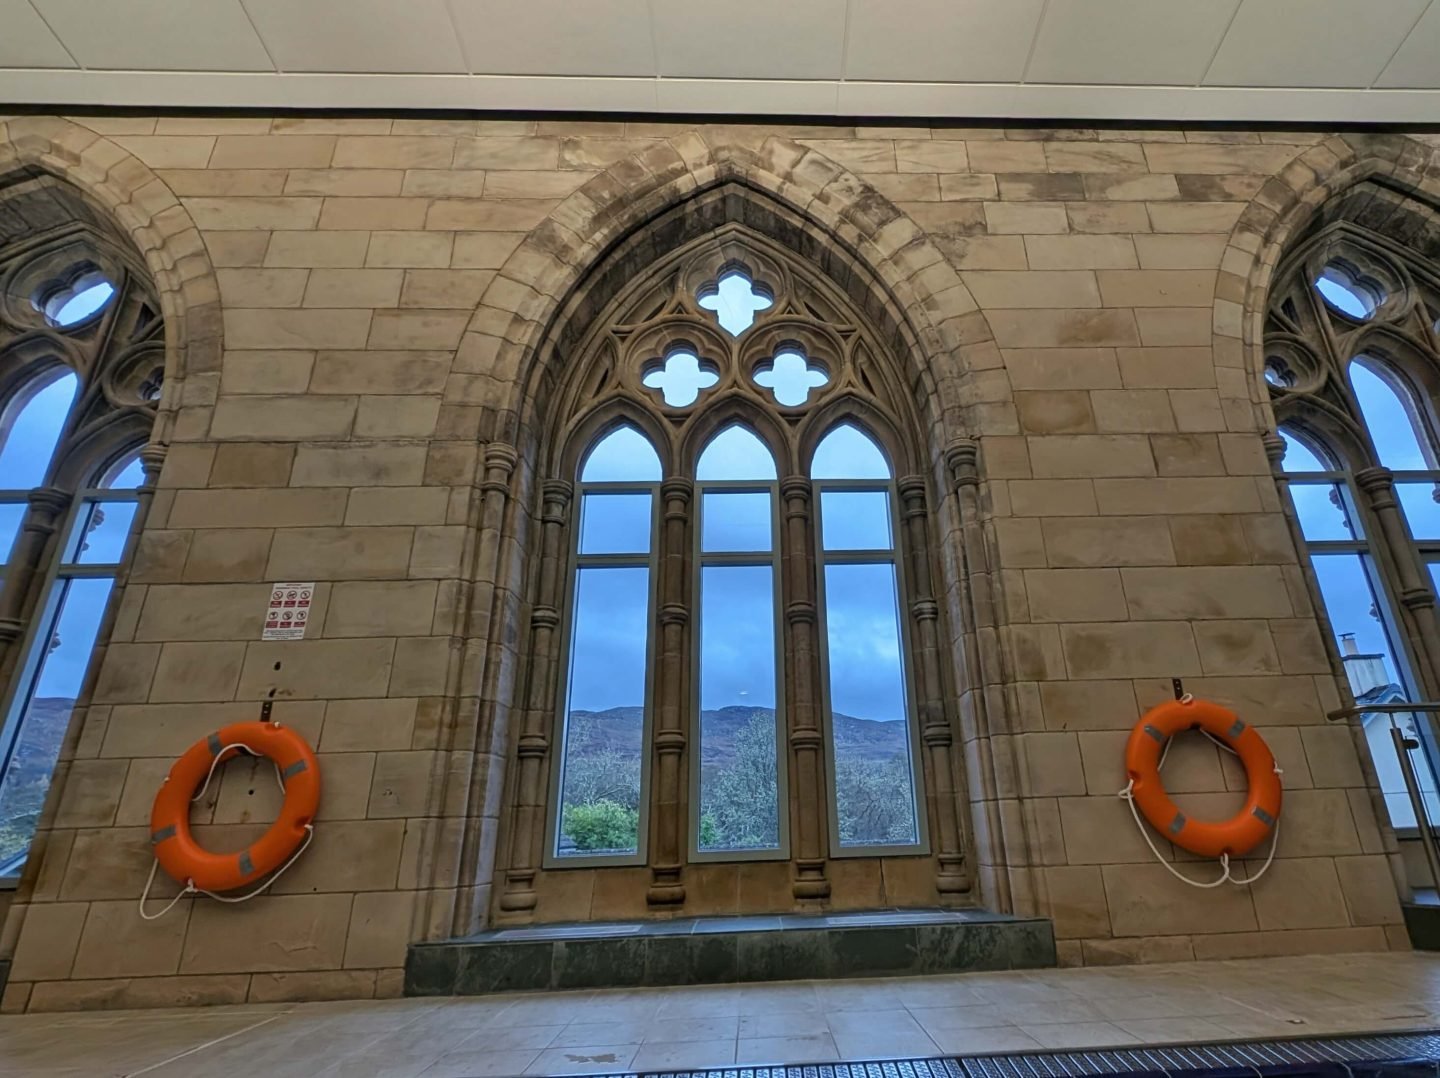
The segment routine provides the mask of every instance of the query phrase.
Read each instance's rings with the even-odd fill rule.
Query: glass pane
[[[47,307],[47,314],[53,323],[61,327],[71,327],[83,322],[106,306],[115,293],[114,286],[98,275],[89,275],[55,298]]]
[[[702,520],[702,550],[706,552],[757,552],[770,550],[772,543],[772,519],[771,496],[769,492],[711,492],[703,495]]]
[[[769,295],[754,288],[748,276],[741,271],[733,271],[721,277],[715,290],[707,294],[700,295],[697,302],[701,307],[715,312],[722,328],[732,336],[737,336],[753,325],[755,313],[772,307],[773,301]]]
[[[1343,497],[1341,485],[1336,483],[1304,483],[1291,481],[1290,491],[1304,537],[1311,541],[1334,540],[1349,540],[1361,537],[1350,517],[1347,505]]]
[[[636,853],[638,849],[649,623],[649,568],[584,568],[577,571],[566,723],[563,747],[559,831],[555,853],[562,858]]]
[[[1323,460],[1301,439],[1282,428],[1278,432],[1286,447],[1282,463],[1284,472],[1291,473],[1319,472],[1337,470]]]
[[[831,565],[825,568],[825,605],[836,806],[841,846],[913,845],[919,841],[899,630],[896,579],[891,564]]]
[[[7,489],[23,489],[41,486],[43,482],[77,389],[78,380],[73,373],[66,373],[29,396],[14,415],[5,415],[0,426],[3,442],[0,446],[0,483]]]
[[[82,564],[117,564],[121,562],[126,541],[139,504],[132,501],[103,502],[93,501],[82,507],[66,556],[66,562]]]
[[[1373,442],[1381,464],[1394,470],[1428,470],[1432,465],[1421,446],[1420,435],[1417,431],[1413,402],[1406,401],[1390,378],[1382,378],[1370,364],[1356,360],[1349,364],[1349,373],[1365,424]]]
[[[1329,305],[1357,319],[1364,320],[1370,318],[1383,298],[1375,288],[1356,279],[1344,266],[1332,264],[1325,267],[1315,282],[1315,287]]]
[[[0,502],[0,565],[4,565],[9,559],[10,554],[27,510],[27,502]]]
[[[100,485],[106,488],[127,490],[141,487],[144,482],[144,470],[139,455],[137,454],[131,457],[118,468],[112,467],[110,476],[103,481]]]
[[[644,375],[642,382],[646,387],[661,389],[665,404],[674,407],[683,407],[695,403],[702,390],[712,387],[719,382],[719,374],[710,363],[703,363],[693,352],[678,350],[669,354],[662,364]]]
[[[703,851],[769,850],[779,848],[775,638],[775,604],[772,573],[770,566],[727,566],[702,569],[700,617],[700,791],[699,848]]]
[[[1363,554],[1312,554],[1312,561],[1327,614],[1336,637],[1353,693],[1359,699],[1374,690],[1393,685],[1403,698],[1404,689],[1386,627],[1381,619],[1381,608],[1368,569],[1368,560]]]
[[[616,429],[604,437],[589,451],[581,468],[580,476],[581,482],[658,482],[661,477],[660,459],[649,440],[634,427],[626,425]]]
[[[752,431],[740,426],[730,426],[711,439],[701,455],[696,468],[696,478],[701,481],[722,480],[776,480],[777,474],[774,459],[768,448]]]
[[[1410,527],[1412,535],[1416,540],[1440,539],[1440,483],[1430,482],[1414,483],[1396,483],[1395,488]]]
[[[852,424],[843,424],[827,434],[816,449],[811,467],[811,477],[819,479],[889,479],[891,474],[888,463],[875,442]]]
[[[629,494],[586,494],[581,501],[580,554],[643,553],[651,548],[651,511],[653,496],[648,493]]]
[[[777,402],[784,406],[798,406],[805,403],[812,389],[822,387],[829,383],[829,377],[822,368],[811,366],[806,356],[792,349],[778,353],[770,366],[757,372],[753,377],[756,383],[771,390]]]
[[[91,578],[63,582],[48,647],[22,713],[20,730],[0,782],[0,863],[11,875],[17,872],[34,833],[75,699],[79,694],[111,587],[111,579]]]
[[[855,491],[824,491],[821,495],[821,524],[823,548],[827,550],[883,550],[892,547],[891,519],[889,509],[889,496],[887,492]]]

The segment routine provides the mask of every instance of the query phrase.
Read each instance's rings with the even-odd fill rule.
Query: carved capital
[[[900,477],[896,485],[902,502],[903,517],[910,518],[924,516],[927,511],[926,496],[927,485],[923,477],[918,475]]]
[[[962,439],[951,443],[945,452],[946,465],[950,468],[954,482],[957,487],[975,485],[979,483],[978,466],[978,443],[971,439]]]
[[[562,521],[573,498],[573,484],[563,479],[549,479],[542,482],[542,499],[544,507],[544,518],[547,522],[553,519]]]
[[[11,644],[22,635],[24,628],[24,623],[18,619],[0,618],[0,647]]]
[[[1435,606],[1435,595],[1433,590],[1427,587],[1422,586],[1401,591],[1399,596],[1401,604],[1411,611],[1415,611]]]
[[[1262,442],[1266,455],[1274,470],[1280,471],[1282,462],[1286,452],[1287,446],[1285,441],[1277,432],[1265,432],[1262,436]]]
[[[39,519],[51,522],[68,508],[73,498],[71,493],[60,488],[42,487],[31,490],[27,495],[32,519]]]
[[[796,727],[791,733],[788,739],[792,749],[818,751],[823,745],[823,737],[820,731],[814,727]]]
[[[152,487],[156,485],[164,461],[168,453],[168,445],[157,443],[150,443],[141,449],[139,455],[145,479],[145,485]]]
[[[1355,482],[1371,499],[1372,503],[1378,504],[1384,499],[1393,497],[1393,474],[1389,469],[1382,466],[1375,466],[1358,470],[1354,474]]]
[[[549,738],[542,733],[533,732],[522,734],[518,740],[517,749],[520,758],[543,758],[549,751]]]
[[[780,483],[780,491],[782,496],[787,502],[796,501],[808,504],[812,497],[812,484],[810,479],[804,476],[792,475],[784,478]]]
[[[919,621],[934,621],[938,619],[939,613],[939,605],[932,599],[922,599],[913,602],[911,608],[912,616]]]
[[[537,606],[532,610],[531,619],[532,628],[552,630],[559,624],[560,617],[559,612],[552,606]]]
[[[687,738],[684,732],[680,730],[661,730],[654,735],[654,743],[657,751],[664,755],[677,755],[683,752],[687,743]]]
[[[691,479],[684,477],[672,477],[664,481],[661,485],[661,494],[667,502],[675,501],[687,504],[693,499],[694,484]]]
[[[924,744],[933,748],[947,747],[953,744],[953,736],[949,728],[944,725],[926,725],[922,730],[921,738]]]
[[[484,464],[487,470],[496,470],[507,476],[513,471],[518,459],[518,452],[514,447],[502,442],[491,442],[486,445],[483,456]]]
[[[786,605],[786,618],[788,623],[792,625],[805,624],[814,624],[817,619],[817,612],[815,604],[807,600],[796,600]]]
[[[690,615],[688,607],[681,603],[666,603],[661,605],[659,613],[661,625],[683,625],[687,623]]]

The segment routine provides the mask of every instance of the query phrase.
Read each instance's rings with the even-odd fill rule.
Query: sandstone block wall
[[[506,551],[519,570],[487,577],[477,566],[506,543],[495,486],[529,508],[534,475],[495,451],[495,408],[520,378],[494,359],[515,325],[554,304],[521,243],[649,190],[676,156],[703,177],[706,155],[782,145],[795,163],[772,192],[801,210],[828,197],[895,207],[941,256],[961,286],[927,293],[922,269],[907,283],[939,323],[952,316],[979,330],[930,362],[959,383],[967,418],[944,435],[979,441],[978,523],[985,538],[989,623],[950,629],[1001,670],[985,732],[961,698],[977,903],[1053,916],[1067,963],[1406,947],[1382,829],[1350,734],[1323,718],[1342,701],[1260,439],[1267,417],[1248,325],[1282,217],[1367,153],[1435,182],[1435,137],[1347,143],[1326,132],[829,126],[705,126],[666,122],[104,115],[0,122],[0,154],[67,174],[116,215],[154,265],[176,340],[158,437],[170,446],[91,705],[77,728],[36,860],[6,922],[7,1010],[396,994],[407,943],[451,934],[458,905],[487,910],[512,730],[474,719],[476,706],[512,691],[515,641],[500,630],[524,593],[523,550]],[[134,914],[150,863],[146,828],[153,791],[174,758],[216,726],[254,717],[265,699],[318,749],[326,783],[315,846],[268,896],[239,908],[187,901],[153,925]],[[1189,890],[1152,860],[1121,801],[1123,740],[1142,709],[1171,695],[1170,679],[1237,708],[1262,730],[1287,772],[1284,826],[1275,867],[1254,889]],[[266,766],[233,763],[196,811],[204,841],[238,848],[273,816],[277,794]],[[1166,780],[1187,811],[1229,813],[1244,776],[1214,749],[1187,745],[1171,754]],[[271,580],[317,580],[312,628],[304,642],[262,643],[259,628]],[[1213,868],[1161,846],[1181,869],[1204,878]],[[965,541],[958,525],[945,531],[947,561]]]

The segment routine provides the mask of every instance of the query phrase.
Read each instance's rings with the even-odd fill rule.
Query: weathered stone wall
[[[1271,131],[813,127],[300,117],[13,118],[0,129],[0,160],[34,161],[78,183],[136,239],[166,305],[172,349],[158,438],[169,452],[89,708],[76,721],[35,861],[6,922],[3,949],[14,957],[5,1010],[396,994],[406,945],[484,923],[500,827],[527,568],[523,523],[537,507],[523,433],[534,388],[526,353],[592,257],[667,202],[729,175],[766,190],[874,265],[915,334],[914,383],[924,391],[955,677],[977,902],[1054,917],[1064,961],[1097,962],[1406,946],[1382,827],[1349,732],[1324,722],[1339,693],[1261,440],[1269,412],[1258,386],[1254,323],[1279,246],[1312,206],[1349,177],[1381,171],[1417,188],[1437,186],[1434,141]],[[240,907],[186,901],[154,924],[135,916],[147,872],[149,801],[172,760],[198,738],[269,700],[319,750],[326,788],[314,847],[268,896]],[[1190,691],[1234,705],[1262,730],[1285,768],[1285,822],[1275,867],[1254,889],[1189,890],[1153,861],[1119,800],[1125,732],[1178,675]],[[277,795],[268,768],[234,763],[196,811],[204,841],[238,849],[272,817]],[[1199,815],[1229,813],[1244,776],[1215,750],[1190,745],[1171,754],[1166,783]],[[258,640],[270,580],[317,580],[310,636],[296,644]]]

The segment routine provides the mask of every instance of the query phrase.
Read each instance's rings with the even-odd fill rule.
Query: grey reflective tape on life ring
[[[1246,727],[1244,720],[1237,718],[1235,722],[1229,730],[1227,735],[1231,738],[1238,738]]]
[[[1263,808],[1256,806],[1252,811],[1253,815],[1268,827],[1274,827],[1275,819],[1267,812]]]
[[[224,749],[218,733],[213,733],[207,736],[207,744],[213,757],[218,756]]]
[[[307,762],[303,759],[296,761],[284,769],[281,773],[282,779],[287,779],[307,770]]]
[[[248,849],[240,853],[238,864],[240,872],[244,875],[250,875],[254,870],[254,866]]]
[[[171,825],[151,833],[150,840],[152,845],[156,845],[170,838],[175,837],[177,830],[175,825]]]
[[[1177,812],[1168,829],[1170,835],[1177,835],[1182,831],[1186,824],[1187,820],[1183,813]]]
[[[1167,739],[1165,735],[1153,725],[1147,724],[1144,727],[1144,732],[1150,736],[1159,743],[1163,744]]]

